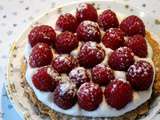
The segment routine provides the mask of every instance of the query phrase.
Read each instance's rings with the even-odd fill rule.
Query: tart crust
[[[157,95],[160,95],[160,45],[154,40],[149,32],[146,32],[146,36],[147,40],[151,46],[153,51],[153,57],[152,59],[154,63],[155,67],[156,70],[154,83],[152,97],[146,102],[134,110],[131,111],[123,115],[118,117],[113,117],[109,119],[114,120],[134,120],[145,114],[149,111],[150,103],[152,103],[152,102]],[[74,118],[77,120],[90,120],[93,118],[85,117],[75,117],[56,112],[45,105],[40,101],[37,98],[31,87],[28,84],[25,78],[26,66],[26,61],[27,60],[23,59],[21,69],[22,78],[24,82],[25,95],[26,95],[33,105],[37,107],[38,109],[38,113],[41,115],[47,115],[52,120],[69,120],[73,118]],[[28,120],[29,118],[28,116],[24,116],[24,119]],[[97,120],[104,120],[104,118],[100,118]]]

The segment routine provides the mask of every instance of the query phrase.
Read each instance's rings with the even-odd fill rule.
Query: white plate
[[[6,87],[9,97],[15,108],[22,118],[26,118],[28,115],[30,120],[31,119],[37,120],[42,119],[37,113],[36,109],[33,106],[29,101],[28,99],[24,94],[24,89],[22,83],[21,85],[22,80],[21,73],[21,64],[23,57],[24,53],[23,53],[26,42],[27,42],[28,34],[31,29],[33,25],[43,24],[47,24],[50,25],[54,27],[54,24],[57,19],[58,16],[62,13],[70,12],[74,13],[78,4],[80,4],[78,2],[74,2],[74,3],[67,4],[65,5],[59,6],[45,13],[34,21],[33,24],[28,27],[13,44],[10,53],[7,75]],[[117,14],[121,14],[127,16],[132,14],[137,15],[142,18],[148,30],[152,32],[153,33],[158,30],[153,26],[155,26],[154,21],[151,16],[145,12],[139,10],[131,7],[130,5],[129,9],[123,2],[114,1],[110,0],[109,1],[93,0],[95,1],[90,1],[90,2],[95,4],[95,7],[101,10],[103,10],[109,8],[116,12]],[[159,109],[160,109],[159,100],[155,101],[147,117],[148,118],[155,116]],[[156,40],[158,40],[158,36],[157,36],[153,34]]]

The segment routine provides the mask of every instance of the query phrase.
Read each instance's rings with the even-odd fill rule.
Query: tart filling
[[[122,115],[125,113],[135,109],[146,101],[151,98],[153,84],[155,75],[155,69],[152,60],[152,49],[144,38],[143,24],[139,18],[134,16],[130,17],[130,21],[128,17],[122,21],[118,29],[119,24],[115,14],[110,10],[105,10],[99,17],[92,20],[92,16],[89,16],[89,12],[83,12],[83,8],[86,11],[90,11],[96,13],[92,5],[84,4],[77,9],[76,16],[81,17],[80,23],[74,19],[71,21],[74,16],[66,14],[60,16],[56,25],[61,32],[56,39],[55,34],[60,32],[54,32],[51,28],[43,27],[39,30],[33,30],[29,35],[29,43],[27,43],[25,51],[25,57],[27,60],[27,64],[26,79],[40,101],[55,111],[74,116],[106,117],[114,117]],[[144,81],[137,83],[136,77],[144,79]],[[73,24],[73,22],[75,23],[74,29],[71,29],[69,23]],[[141,52],[141,43],[144,44],[144,51]],[[106,16],[112,16],[109,21],[106,20]],[[150,80],[146,77],[150,70]],[[131,21],[137,23],[135,26],[130,23]],[[127,33],[128,23],[130,28]],[[46,66],[47,70],[41,70]],[[135,35],[140,34],[140,38]],[[141,54],[137,53],[138,49]],[[72,33],[76,31],[76,35]],[[135,44],[140,45],[135,47]],[[99,21],[97,23],[92,21]],[[146,46],[146,53],[144,52]],[[96,70],[97,67],[98,73]]]
[[[103,100],[97,109],[93,111],[86,111],[82,109],[76,104],[71,108],[66,110],[62,109],[56,105],[53,101],[53,94],[50,92],[44,92],[37,89],[32,82],[32,76],[37,70],[36,68],[34,69],[29,66],[29,64],[27,64],[26,79],[29,84],[34,91],[38,99],[43,103],[48,106],[52,109],[58,112],[59,112],[74,116],[82,116],[99,117],[113,117],[122,115],[125,113],[135,109],[139,106],[145,102],[149,99],[150,99],[152,92],[153,81],[151,85],[148,90],[142,91],[136,92],[138,91],[134,91],[133,96],[133,100],[128,105],[123,108],[119,110],[117,110],[108,105],[105,101],[105,98],[103,98]],[[126,78],[125,72],[119,71],[114,71],[114,74],[117,79],[121,78],[121,79],[125,80]],[[25,57],[28,58],[29,52],[30,54],[31,48],[29,44],[26,46]],[[145,60],[152,64],[153,68],[154,68],[153,62],[152,62],[151,58],[146,58]],[[150,49],[152,48],[148,49],[148,53],[150,51],[153,49]],[[65,78],[67,76],[64,76],[64,80]],[[151,54],[148,56],[152,56]],[[141,58],[137,58],[138,60]],[[66,88],[67,90],[67,85]],[[149,46],[147,47],[149,48]],[[69,85],[68,87],[70,87]]]

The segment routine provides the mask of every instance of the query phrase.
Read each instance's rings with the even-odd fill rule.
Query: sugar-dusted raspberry
[[[69,74],[69,77],[72,82],[76,84],[77,87],[80,87],[80,85],[86,82],[89,82],[90,80],[89,75],[86,69],[82,67],[78,67],[74,68]]]
[[[103,86],[108,84],[110,81],[114,79],[114,75],[113,72],[109,67],[102,64],[100,64],[96,65],[95,67],[93,67],[91,72],[92,76],[92,80],[93,82]]]
[[[138,17],[134,15],[130,15],[132,16],[129,16],[122,21],[120,25],[120,28],[124,31],[126,35],[131,36],[136,34],[140,34],[144,36],[145,34],[145,26],[142,20]]]
[[[98,15],[96,10],[93,5],[92,5],[88,3],[80,3],[76,11],[76,18],[79,23],[85,20],[89,20],[94,21],[96,22],[98,18]]]
[[[134,54],[130,48],[126,47],[121,47],[119,48],[113,52],[111,54],[109,58],[108,63],[111,68],[115,70],[119,70],[126,71],[130,66],[131,65],[134,63]]]
[[[139,61],[134,64],[130,66],[127,72],[127,79],[135,90],[147,90],[150,86],[153,80],[153,76],[154,74],[153,69],[150,63],[146,61],[141,60]]]
[[[34,67],[39,67],[43,66],[48,65],[51,63],[53,57],[51,49],[46,43],[40,43],[36,44],[33,48],[31,53],[29,57],[29,63],[31,67],[36,68]]]
[[[79,42],[77,38],[77,36],[70,32],[66,31],[64,32],[63,32],[57,36],[56,42],[55,43],[56,49],[58,53],[69,53],[70,52],[78,46],[78,42]]]
[[[131,37],[128,37],[128,41],[126,42],[126,46],[130,48],[131,48],[135,55],[139,56],[140,57],[146,57],[147,55],[147,44],[145,38],[141,35],[135,35]]]
[[[92,67],[101,62],[102,62],[103,58],[104,60],[105,53],[104,51],[97,43],[89,41],[90,42],[85,42],[87,43],[83,44],[78,55],[78,59],[81,66],[88,67],[86,68]]]
[[[77,59],[71,56],[67,55],[61,55],[57,56],[52,62],[52,65],[54,69],[58,71],[58,73],[67,73],[71,71],[72,69],[76,67],[78,62],[77,63]]]
[[[102,102],[103,94],[101,88],[100,89],[99,85],[93,83],[89,83],[85,82],[87,83],[82,84],[77,92],[78,103],[81,108],[88,111],[92,111],[98,108],[99,104]]]
[[[65,14],[60,15],[57,20],[56,23],[56,28],[59,30],[64,31],[68,31],[75,32],[78,24],[76,19],[73,15],[69,13],[65,13]]]
[[[101,37],[101,33],[99,27],[99,25],[95,22],[86,20],[86,21],[81,22],[77,29],[77,36],[79,40],[84,41],[93,41],[100,42]]]
[[[53,99],[55,104],[61,108],[64,109],[68,109],[74,106],[77,100],[76,91],[76,85],[71,82],[67,81],[64,81],[60,82],[58,86],[56,88],[53,94]]]
[[[56,87],[58,84],[60,79],[58,78],[59,76],[58,72],[54,70],[51,66],[47,66],[49,67],[44,67],[39,69],[32,77],[32,81],[35,87],[40,90],[43,91],[49,91],[53,92]]]
[[[104,47],[110,48],[114,50],[120,47],[121,46],[123,46],[125,41],[124,38],[124,32],[119,28],[111,28],[107,30],[102,39],[102,43],[106,46]]]
[[[105,30],[111,28],[117,28],[119,26],[119,22],[115,13],[109,9],[104,11],[103,10],[102,14],[99,15],[98,22],[100,26],[101,27]]]
[[[104,93],[106,101],[111,107],[118,109],[118,110],[123,108],[124,107],[130,102],[132,101],[133,97],[133,91],[131,85],[129,83],[121,81],[122,80],[114,80],[107,86],[106,87]]]
[[[54,30],[51,26],[45,25],[39,25],[41,26],[37,26],[33,28],[30,32],[28,36],[29,42],[32,47],[38,43],[41,42],[45,43],[49,45],[53,45],[55,41],[56,37],[56,34]]]

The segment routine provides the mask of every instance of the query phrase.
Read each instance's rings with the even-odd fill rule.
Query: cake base
[[[119,117],[115,117],[109,118],[107,119],[116,120],[134,120],[138,118],[147,113],[149,109],[150,103],[152,103],[152,102],[156,96],[160,94],[160,59],[160,45],[152,38],[150,33],[148,32],[146,32],[146,37],[153,50],[153,57],[152,59],[154,63],[156,70],[154,85],[153,90],[154,88],[153,93],[151,99],[146,102],[142,105],[136,109],[125,114]],[[42,103],[42,102],[38,100],[31,87],[30,87],[25,79],[26,66],[26,62],[24,58],[23,60],[21,70],[24,82],[25,89],[25,93],[28,98],[29,98],[33,105],[37,107],[39,111],[38,111],[40,115],[47,115],[52,120],[69,120],[75,118],[77,120],[90,120],[94,118],[88,117],[75,117],[67,115],[65,115],[61,113],[55,112],[47,106]],[[96,118],[96,120],[103,120],[106,118]],[[27,120],[27,116],[25,116],[26,118]]]

